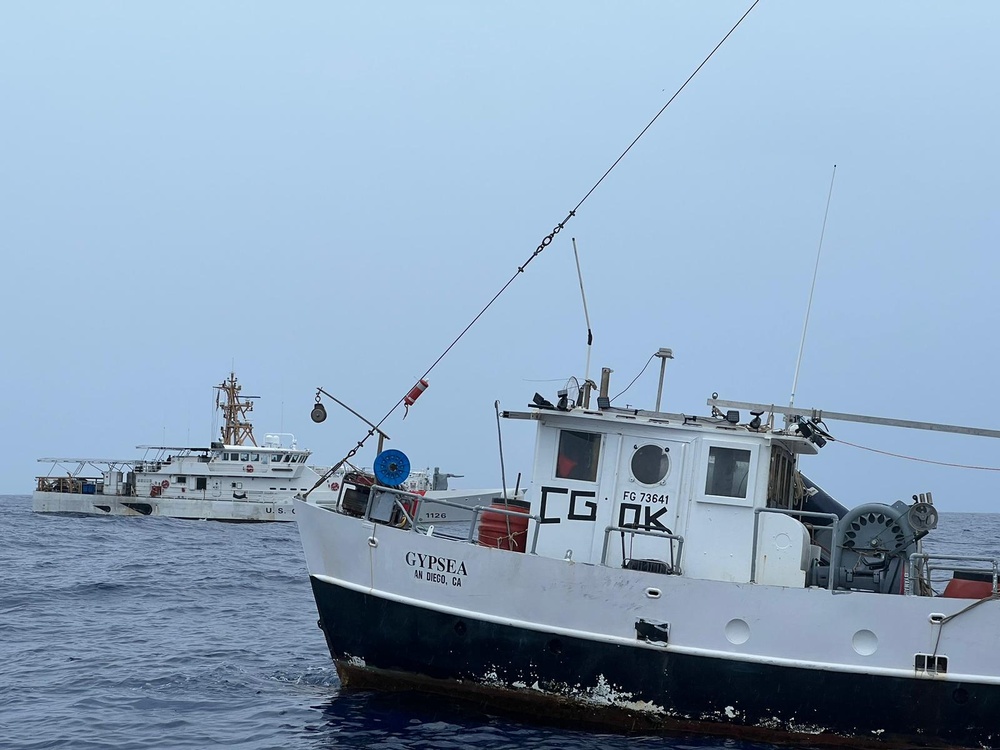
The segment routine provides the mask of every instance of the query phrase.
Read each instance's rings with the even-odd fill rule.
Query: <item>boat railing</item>
[[[536,549],[540,520],[539,516],[526,513],[522,510],[501,507],[495,504],[490,506],[477,505],[472,507],[453,501],[423,495],[396,488],[374,485],[371,489],[364,515],[366,520],[394,526],[425,535],[478,544],[477,533],[481,514],[485,512],[502,516],[508,516],[535,521],[530,543],[525,551],[534,555]],[[437,524],[417,521],[424,505],[444,506],[472,514],[464,534],[458,535],[452,531],[439,529]],[[341,499],[340,508],[344,508]]]
[[[681,575],[681,563],[684,540],[683,536],[660,530],[639,528],[632,525],[613,525],[605,528],[601,557],[600,561],[601,565],[607,566],[611,535],[616,532],[621,534],[623,541],[625,534],[651,537],[669,541],[669,560],[632,559],[625,559],[624,552],[622,566],[641,570]]]
[[[833,513],[827,513],[781,508],[756,508],[754,513],[754,524],[751,555],[751,569],[750,582],[756,582],[757,564],[759,537],[759,525],[760,515],[766,513],[772,513],[789,516],[801,521],[802,518],[810,519],[823,519],[831,521],[829,526],[813,526],[810,530],[810,540],[815,543],[817,532],[829,530],[831,536],[830,553],[830,571],[836,571],[839,566],[840,550],[839,546],[831,541],[837,538],[837,529],[840,517]],[[828,588],[833,591],[836,580],[835,576],[831,574],[828,581]]]
[[[69,476],[65,477],[37,476],[37,491],[42,492],[76,494],[103,494],[104,481],[103,477]]]
[[[992,575],[992,595],[997,596],[1000,592],[1000,561],[996,558],[940,554],[919,552],[910,555],[905,573],[904,590],[907,595],[917,595],[922,593],[916,588],[921,581],[926,582],[929,587],[934,572],[972,572]],[[971,569],[970,564],[981,564]]]

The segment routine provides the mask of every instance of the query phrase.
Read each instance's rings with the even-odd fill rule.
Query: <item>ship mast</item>
[[[253,410],[253,404],[251,400],[258,396],[247,396],[241,401],[239,396],[242,386],[238,384],[235,374],[231,372],[229,378],[220,385],[214,387],[217,391],[216,400],[216,406],[222,411],[224,418],[224,424],[221,428],[221,434],[223,445],[245,445],[248,440],[251,445],[257,446],[253,433],[253,427],[247,416]]]

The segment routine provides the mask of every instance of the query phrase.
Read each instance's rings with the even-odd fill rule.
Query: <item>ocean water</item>
[[[528,724],[472,710],[441,698],[342,690],[320,632],[295,524],[243,525],[147,518],[96,518],[49,516],[31,513],[29,496],[3,496],[0,507],[0,749],[83,748],[126,750],[134,748],[379,748],[383,750],[438,748],[620,750],[649,747],[664,750],[766,750],[773,746],[702,737],[620,736]],[[959,554],[1000,556],[1000,514],[943,514],[934,549]]]

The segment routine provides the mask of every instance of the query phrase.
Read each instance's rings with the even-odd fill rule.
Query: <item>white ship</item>
[[[240,397],[242,387],[233,372],[217,389],[216,404],[223,416],[220,439],[207,447],[137,446],[143,457],[136,459],[68,458],[42,458],[38,461],[52,465],[47,474],[38,477],[33,496],[33,511],[43,513],[108,516],[149,516],[241,522],[294,521],[296,510],[291,498],[300,493],[319,505],[336,504],[344,479],[365,481],[370,473],[349,466],[332,473],[324,468],[309,465],[310,450],[299,448],[293,435],[286,433],[266,434],[262,445],[257,444],[249,417],[255,397]],[[412,472],[398,487],[427,498],[420,519],[460,528],[468,524],[472,512],[464,507],[489,500],[489,490],[468,492],[448,488],[448,479],[456,475],[443,473],[436,469]],[[445,499],[449,504],[435,505],[434,498]]]

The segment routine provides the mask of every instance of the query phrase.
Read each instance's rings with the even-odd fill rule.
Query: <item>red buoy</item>
[[[430,384],[424,379],[420,379],[408,393],[404,398],[404,403],[406,407],[412,406],[428,386]]]

